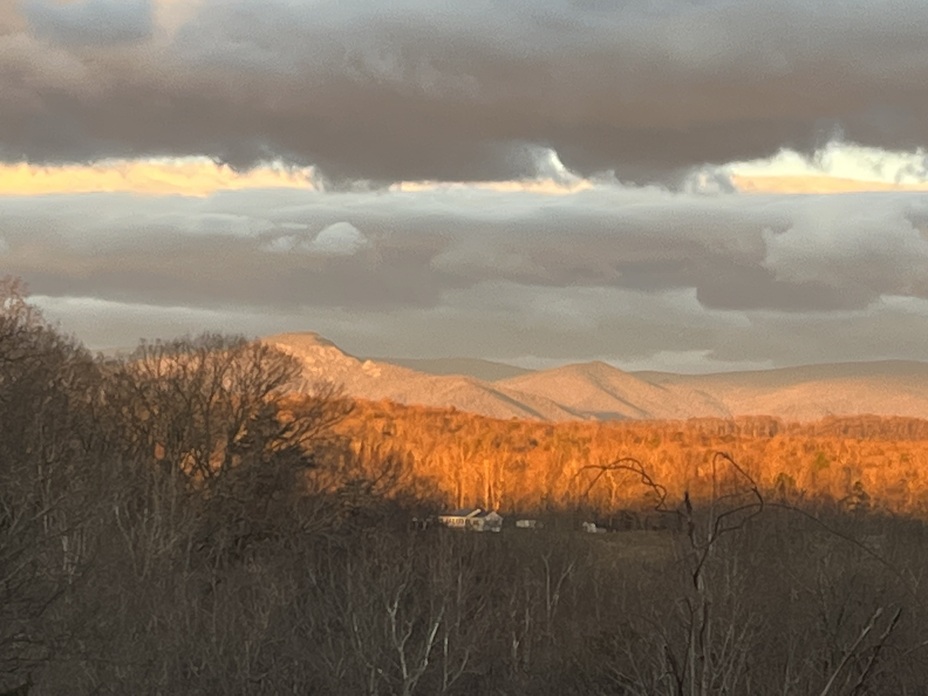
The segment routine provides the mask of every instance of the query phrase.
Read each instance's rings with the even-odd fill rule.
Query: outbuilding
[[[448,528],[481,532],[497,532],[501,531],[503,519],[496,511],[486,511],[481,508],[465,508],[444,513],[439,516],[438,520]]]

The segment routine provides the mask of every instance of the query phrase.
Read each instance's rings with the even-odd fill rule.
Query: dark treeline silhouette
[[[613,485],[635,492],[654,515],[673,520],[666,530],[584,535],[571,523],[580,505],[543,529],[506,530],[501,534],[459,533],[439,528],[412,529],[409,520],[434,512],[443,495],[406,454],[347,438],[341,426],[354,407],[336,388],[323,384],[295,410],[286,392],[301,370],[298,362],[261,343],[214,335],[146,344],[121,359],[96,358],[41,318],[14,279],[0,280],[0,694],[424,694],[920,694],[928,680],[926,647],[928,534],[920,521],[841,504],[799,507],[776,490],[765,490],[730,456],[712,458],[711,496],[670,493],[639,459],[592,461],[575,472],[577,489],[591,500]]]

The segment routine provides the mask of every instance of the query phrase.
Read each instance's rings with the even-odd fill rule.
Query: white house
[[[483,532],[488,531],[497,532],[501,531],[503,519],[496,511],[486,511],[479,507],[462,509],[440,514],[438,520],[448,528]]]

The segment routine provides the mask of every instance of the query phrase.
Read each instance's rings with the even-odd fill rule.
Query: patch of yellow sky
[[[122,192],[143,195],[178,195],[204,197],[218,191],[263,188],[293,188],[312,189],[316,187],[312,169],[259,166],[246,171],[237,171],[226,165],[204,158],[160,158],[133,160],[106,160],[90,164],[43,166],[22,163],[0,166],[0,195],[26,196],[69,193]]]
[[[879,149],[838,143],[832,143],[816,152],[812,158],[804,157],[793,151],[783,150],[771,158],[731,164],[723,168],[736,190],[746,193],[821,194],[875,191],[928,191],[928,154],[921,148],[911,152],[890,152]]]
[[[204,197],[223,190],[282,188],[317,190],[321,187],[312,168],[296,168],[273,165],[258,166],[246,171],[237,171],[226,165],[204,158],[178,158],[150,160],[107,160],[85,165],[40,166],[23,163],[0,166],[0,195],[19,196],[105,192],[131,193],[141,195],[176,195]],[[445,188],[483,188],[504,192],[526,192],[553,195],[571,193],[593,187],[589,180],[577,179],[565,184],[550,177],[519,181],[442,184],[434,182],[401,182],[390,187],[392,191],[413,192]]]
[[[902,183],[864,180],[820,175],[809,175],[751,176],[732,174],[731,181],[736,190],[743,193],[816,194],[827,194],[882,191],[928,191],[928,182],[913,183]]]
[[[109,159],[92,163],[43,166],[28,163],[0,164],[0,195],[17,196],[102,192],[116,192],[155,196],[172,195],[204,197],[220,191],[277,188],[319,190],[323,188],[313,169],[264,164],[242,172],[204,157],[129,159]],[[928,191],[928,155],[921,149],[908,153],[892,153],[870,148],[834,144],[822,149],[810,158],[785,150],[770,158],[716,167],[713,171],[727,178],[738,193],[829,194],[871,191]],[[477,188],[505,192],[521,192],[549,195],[565,195],[591,188],[594,182],[571,175],[557,166],[557,176],[499,182],[470,183],[400,182],[390,188],[395,191],[413,192],[446,188]]]

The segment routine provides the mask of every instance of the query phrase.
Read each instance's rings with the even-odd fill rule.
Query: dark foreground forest
[[[334,387],[323,385],[297,411],[286,408],[287,391],[301,370],[295,361],[259,343],[215,335],[141,346],[123,359],[98,359],[43,320],[14,280],[0,281],[0,695],[17,694],[423,694],[668,694],[924,694],[928,677],[928,530],[920,520],[871,509],[866,500],[797,502],[760,486],[734,458],[716,454],[710,493],[672,495],[640,459],[590,463],[583,479],[591,492],[603,476],[623,475],[666,529],[602,534],[579,533],[582,509],[551,509],[544,529],[505,529],[499,534],[461,533],[409,524],[435,511],[436,504],[403,457],[355,446],[337,427],[353,409]]]

